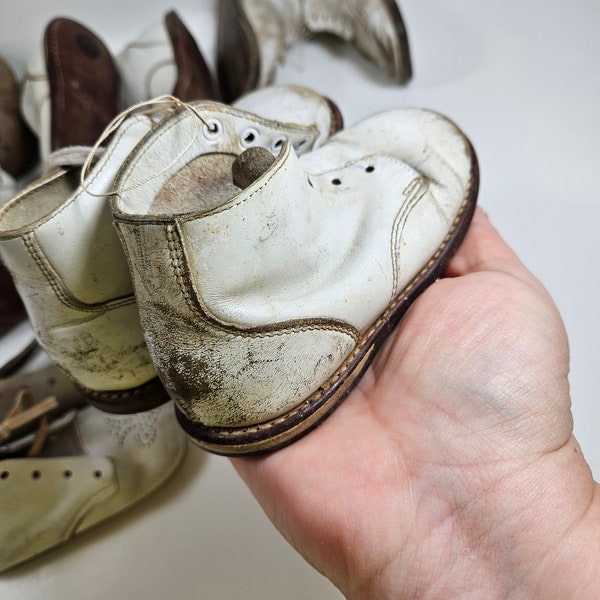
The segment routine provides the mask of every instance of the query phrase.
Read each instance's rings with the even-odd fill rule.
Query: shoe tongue
[[[232,175],[233,183],[238,187],[242,189],[246,188],[266,172],[271,166],[276,159],[267,149],[258,146],[254,146],[247,149],[238,156],[232,165]]]

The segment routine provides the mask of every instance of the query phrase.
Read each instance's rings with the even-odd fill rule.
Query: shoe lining
[[[0,231],[10,231],[35,226],[37,222],[46,218],[52,214],[69,198],[73,195],[79,185],[80,169],[73,169],[40,187],[36,187],[30,194],[24,193],[18,200],[5,206],[1,216]]]
[[[232,177],[232,164],[236,158],[235,154],[214,153],[201,155],[183,167],[163,186],[150,206],[149,214],[181,214],[193,212],[207,212],[223,204],[239,193],[240,189],[233,184]]]

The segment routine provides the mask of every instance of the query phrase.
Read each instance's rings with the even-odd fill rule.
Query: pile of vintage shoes
[[[31,58],[21,90],[6,64],[0,70],[0,160],[3,201],[0,210],[1,303],[0,382],[0,571],[22,562],[138,502],[167,480],[181,462],[188,438],[215,454],[243,455],[267,452],[289,444],[322,422],[344,399],[412,301],[440,275],[466,232],[475,206],[478,184],[477,160],[468,139],[448,118],[428,110],[400,109],[376,114],[345,130],[335,102],[304,86],[272,86],[278,62],[297,40],[322,31],[339,36],[400,84],[411,78],[411,61],[402,17],[394,0],[334,1],[221,0],[218,28],[217,77],[213,77],[192,35],[174,11],[115,57],[86,26],[66,18],[55,19],[47,26],[39,53]],[[16,193],[17,180],[34,165],[38,142],[42,172]]]

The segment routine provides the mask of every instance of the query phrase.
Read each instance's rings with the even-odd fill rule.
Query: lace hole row
[[[333,185],[337,186],[341,185],[342,181],[338,178],[334,178],[330,181]],[[368,165],[365,169],[364,168],[365,172],[370,173],[374,172],[375,168],[373,165]]]
[[[40,479],[42,476],[42,472],[38,470],[32,470],[31,475],[32,479]],[[5,480],[10,477],[10,471],[4,471],[0,472],[0,479]],[[100,470],[96,470],[92,473],[94,478],[99,479],[103,477],[103,472]],[[67,479],[72,477],[73,473],[72,471],[67,469],[63,471],[63,477]]]
[[[203,126],[203,134],[206,139],[210,141],[215,141],[220,137],[223,131],[222,123],[216,119],[209,119]],[[254,128],[248,128],[240,134],[240,140],[243,147],[247,148],[256,145],[260,144],[260,133]],[[272,145],[272,150],[278,152],[287,140],[286,136],[282,136],[275,139]],[[307,143],[306,137],[298,141],[294,146],[296,150],[301,150]]]

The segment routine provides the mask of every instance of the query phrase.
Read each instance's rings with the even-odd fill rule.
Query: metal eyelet
[[[209,141],[213,141],[219,138],[222,132],[222,125],[220,121],[216,119],[210,119],[203,125],[202,132],[204,137]]]
[[[279,152],[287,140],[287,138],[283,136],[281,136],[276,139],[273,143],[272,148],[274,152]]]
[[[260,140],[259,134],[257,130],[253,128],[247,128],[241,135],[241,145],[247,148],[258,144]]]

